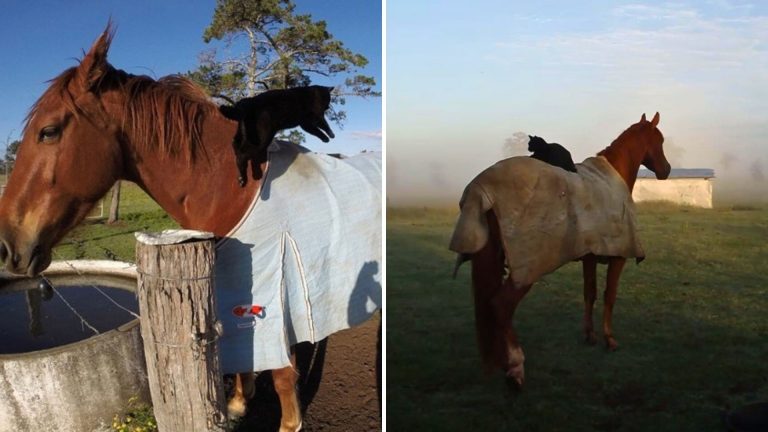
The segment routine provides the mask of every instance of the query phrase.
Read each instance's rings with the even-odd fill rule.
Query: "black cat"
[[[241,188],[247,181],[247,165],[250,160],[254,179],[260,179],[262,175],[260,164],[267,160],[267,148],[279,131],[299,126],[304,130],[326,142],[335,137],[324,117],[325,112],[329,109],[332,88],[317,85],[280,90],[270,90],[255,96],[242,99],[235,103],[228,99],[233,105],[220,105],[219,110],[225,117],[238,122],[238,128],[233,143]]]
[[[528,151],[534,152],[531,157],[572,172],[577,172],[576,168],[569,151],[559,144],[555,143],[548,143],[541,137],[529,135]]]

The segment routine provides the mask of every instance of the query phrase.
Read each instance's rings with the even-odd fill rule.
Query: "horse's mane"
[[[643,123],[638,123],[632,125],[622,132],[609,146],[602,150],[597,153],[597,156],[604,156],[610,153],[617,151],[619,146],[623,143],[628,136],[636,132]]]
[[[205,116],[217,112],[217,106],[211,102],[203,89],[192,81],[179,75],[169,75],[156,80],[146,76],[132,75],[108,65],[107,70],[92,90],[97,95],[113,89],[124,95],[121,113],[117,113],[124,132],[132,137],[134,144],[150,150],[158,150],[166,155],[175,155],[182,154],[189,160],[193,159],[198,151],[204,151],[202,139],[202,123]],[[55,103],[61,101],[69,112],[76,116],[86,116],[90,115],[79,106],[69,86],[77,71],[77,67],[71,67],[50,81],[51,85],[35,103],[27,114],[25,129],[29,126],[30,121],[46,102]]]

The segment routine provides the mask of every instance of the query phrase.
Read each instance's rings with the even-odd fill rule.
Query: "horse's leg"
[[[507,278],[504,283],[502,288],[494,300],[495,312],[498,324],[503,326],[506,346],[506,373],[508,382],[514,384],[520,389],[524,383],[524,363],[525,357],[513,325],[514,312],[522,299],[530,289],[532,285],[528,285],[520,288],[515,288],[511,279]]]
[[[604,336],[607,348],[613,351],[619,346],[613,336],[612,329],[612,317],[613,307],[616,301],[619,279],[625,263],[626,259],[622,257],[612,257],[609,259],[604,302],[603,327]]]
[[[272,371],[274,386],[279,398],[281,407],[281,417],[280,432],[291,432],[300,431],[302,424],[302,420],[296,385],[298,377],[298,373],[295,368],[296,362],[295,353],[291,354],[291,367],[276,369]]]
[[[596,343],[596,338],[593,325],[593,309],[597,293],[596,276],[597,260],[595,255],[589,254],[582,258],[584,288],[584,306],[583,329],[585,341],[592,345]]]
[[[245,416],[247,405],[247,400],[244,393],[243,378],[241,373],[237,373],[235,376],[234,394],[228,402],[227,410],[229,418],[233,419]]]

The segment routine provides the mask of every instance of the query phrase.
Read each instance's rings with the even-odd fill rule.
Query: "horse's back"
[[[462,253],[474,253],[487,242],[486,211],[494,210],[511,274],[517,286],[532,283],[542,275],[555,270],[564,263],[590,253],[599,255],[636,256],[643,253],[635,236],[634,208],[626,185],[603,157],[589,158],[577,166],[577,174],[529,157],[512,157],[498,162],[479,174],[465,189],[461,211],[451,243],[451,250]]]

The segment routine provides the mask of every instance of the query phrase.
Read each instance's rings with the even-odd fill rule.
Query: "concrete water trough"
[[[49,288],[42,278],[19,278],[0,273],[0,431],[59,431],[86,432],[104,430],[102,426],[111,424],[113,416],[124,411],[131,396],[149,402],[149,394],[143,350],[138,319],[130,312],[138,313],[138,303],[135,297],[136,273],[134,265],[112,261],[70,261],[53,263],[43,275],[55,289]]]

